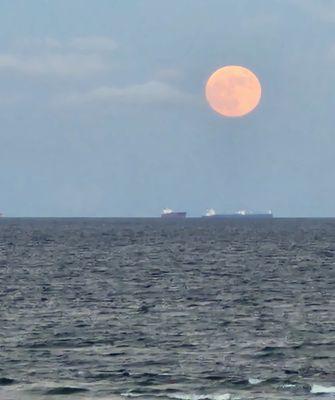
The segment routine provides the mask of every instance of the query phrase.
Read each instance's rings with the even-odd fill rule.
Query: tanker
[[[179,219],[186,218],[187,213],[185,212],[175,212],[171,209],[167,208],[166,207],[163,211],[161,215],[161,218],[175,219]]]
[[[273,214],[271,210],[267,212],[255,212],[243,210],[240,210],[234,213],[222,214],[217,214],[214,209],[208,209],[205,215],[201,216],[204,218],[225,219],[240,219],[238,220],[247,219],[271,219],[273,218]]]

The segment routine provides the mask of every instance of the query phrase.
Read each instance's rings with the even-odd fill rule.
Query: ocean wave
[[[171,399],[178,400],[232,400],[232,394],[228,393],[210,393],[206,394],[188,393],[181,392],[171,393],[162,392],[161,394],[155,394],[154,397],[167,397]],[[141,397],[145,395],[143,393],[129,392],[126,393],[121,393],[121,396],[130,397]]]
[[[116,395],[112,394],[114,395],[110,395],[107,397],[91,397],[93,396],[88,397],[84,397],[83,400],[124,400],[124,397],[117,395]]]
[[[335,395],[335,386],[324,386],[317,384],[312,384],[310,392],[313,394],[325,394],[334,393]]]
[[[168,397],[173,399],[180,400],[230,400],[233,396],[229,393],[218,393],[204,394],[188,393],[184,393],[180,392],[182,393],[168,394]]]
[[[15,383],[15,380],[14,379],[6,378],[0,378],[0,386],[6,386],[11,385]]]
[[[45,392],[46,395],[67,395],[81,393],[88,392],[88,389],[75,387],[56,387],[51,389],[50,389]]]
[[[257,378],[249,378],[248,381],[248,383],[252,385],[256,385],[261,383],[265,381],[264,380]]]

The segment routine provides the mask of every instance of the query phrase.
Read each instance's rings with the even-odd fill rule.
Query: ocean
[[[335,399],[335,219],[275,219],[267,221],[232,221],[193,219],[179,220],[140,219],[0,219],[0,400],[55,399],[222,400],[249,399]]]

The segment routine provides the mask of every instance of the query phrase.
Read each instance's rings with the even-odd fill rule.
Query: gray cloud
[[[108,36],[100,36],[97,35],[93,36],[82,36],[74,37],[70,39],[61,41],[61,40],[51,37],[38,38],[34,37],[17,39],[13,43],[14,47],[20,50],[37,51],[48,51],[53,50],[64,51],[75,50],[85,52],[98,52],[113,51],[117,48],[117,44],[115,40]]]
[[[63,77],[81,77],[90,74],[104,71],[109,68],[109,64],[104,59],[97,55],[69,54],[53,54],[49,53],[47,54],[33,55],[29,56],[25,55],[7,54],[0,54],[0,71],[2,70],[16,72],[32,76],[38,76],[53,75]]]
[[[111,38],[107,36],[82,36],[63,41],[51,37],[37,38],[27,38],[16,40],[9,52],[0,54],[0,71],[9,71],[37,77],[46,75],[50,76],[69,77],[81,77],[105,71],[111,68],[110,56],[108,58],[106,52],[110,52],[117,47],[116,42]]]
[[[34,37],[26,37],[22,38],[18,38],[12,42],[12,46],[18,51],[36,51],[55,50],[59,50],[64,48],[64,43],[57,39],[49,37],[38,38]]]
[[[47,92],[47,96],[52,105],[58,107],[78,107],[86,105],[101,105],[105,106],[128,103],[137,105],[154,104],[183,104],[196,102],[193,96],[179,89],[176,85],[181,76],[180,71],[174,68],[162,68],[147,82],[128,85],[121,87],[109,83],[101,84],[97,78],[106,77],[103,73],[110,71],[112,67],[109,53],[117,48],[114,40],[107,36],[83,36],[61,41],[52,37],[38,38],[28,38],[15,41],[10,52],[0,54],[0,72],[10,72],[34,78],[77,78],[82,79],[82,83],[91,88],[86,90],[82,87],[77,89],[72,84],[72,91],[67,91],[62,83],[54,93]]]
[[[127,103],[136,104],[169,103],[173,104],[188,103],[194,103],[195,101],[192,95],[188,94],[173,86],[159,81],[151,81],[141,84],[137,84],[121,88],[107,86],[103,86],[90,91],[78,93],[73,93],[63,96],[57,98],[57,104],[62,105],[69,106],[89,104],[114,104],[118,103],[122,104]]]

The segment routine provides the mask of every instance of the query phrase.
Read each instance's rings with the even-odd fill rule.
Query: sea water
[[[182,220],[138,219],[0,219],[0,399],[125,399],[129,398],[170,400],[298,399],[335,398],[335,220],[307,220],[235,221],[192,219]]]

